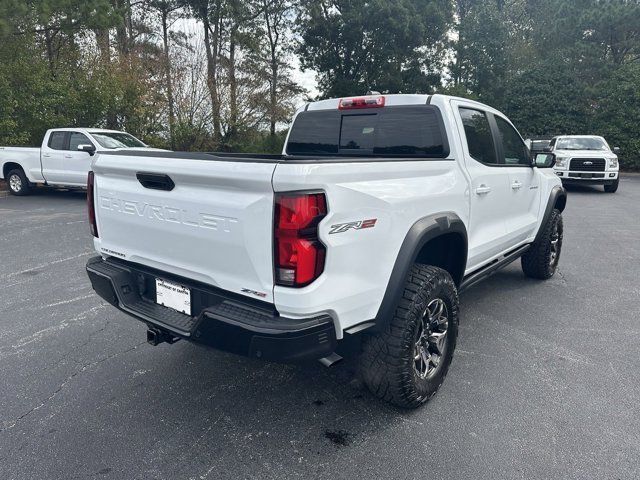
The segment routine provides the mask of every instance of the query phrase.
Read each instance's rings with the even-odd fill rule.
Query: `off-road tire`
[[[526,276],[537,279],[548,279],[552,277],[556,271],[561,252],[563,236],[563,222],[561,213],[558,209],[554,209],[551,214],[545,225],[541,226],[543,230],[540,238],[535,242],[531,246],[523,255],[521,259],[522,270]],[[553,243],[556,233],[557,231],[557,245],[554,257],[553,255]]]
[[[619,183],[619,179],[616,179],[613,183],[604,185],[604,191],[607,193],[615,193],[618,189]]]
[[[363,348],[360,365],[362,378],[369,389],[374,395],[397,406],[404,408],[415,408],[425,403],[435,395],[444,380],[452,360],[458,335],[458,293],[454,282],[448,272],[437,267],[419,264],[415,264],[408,275],[401,299],[394,313],[380,332],[366,335],[363,339]],[[439,299],[445,304],[448,323],[443,343],[444,348],[437,367],[433,370],[432,375],[421,378],[415,367],[416,361],[415,355],[416,343],[423,324],[422,318],[428,306]]]
[[[17,196],[21,196],[29,194],[30,190],[30,184],[27,178],[22,169],[17,168],[8,172],[6,179],[7,186],[10,193]],[[18,181],[12,181],[12,177],[17,177]]]

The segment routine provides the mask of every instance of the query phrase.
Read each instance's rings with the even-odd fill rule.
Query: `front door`
[[[509,176],[509,208],[506,220],[507,235],[512,245],[520,244],[534,235],[536,230],[540,205],[540,181],[536,171],[533,167],[528,149],[516,129],[504,118],[498,115],[494,115],[495,123],[496,142],[498,145],[499,155],[502,159]]]
[[[66,178],[64,183],[68,185],[85,186],[87,181],[87,174],[91,167],[92,157],[88,152],[78,150],[78,145],[94,145],[84,133],[74,132],[70,132],[68,149],[64,152],[64,160],[65,174]]]

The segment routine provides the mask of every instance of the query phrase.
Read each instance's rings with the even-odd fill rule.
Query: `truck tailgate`
[[[216,157],[188,158],[110,153],[97,155],[94,162],[96,215],[99,238],[95,238],[95,247],[105,256],[113,256],[202,282],[233,292],[273,302],[272,221],[274,196],[271,181],[276,162],[234,158],[221,160]]]

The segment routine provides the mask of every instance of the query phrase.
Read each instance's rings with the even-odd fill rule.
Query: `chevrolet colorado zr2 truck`
[[[34,185],[39,184],[63,187],[86,187],[87,174],[90,169],[93,155],[97,152],[108,150],[133,149],[154,150],[128,133],[111,130],[88,128],[63,128],[48,130],[45,134],[41,148],[17,147],[0,147],[0,179],[6,179],[11,195],[28,195]]]
[[[617,191],[619,184],[619,166],[617,154],[619,150],[618,146],[611,149],[603,137],[580,135],[560,136],[552,138],[546,151],[554,153],[556,160],[554,170],[564,184],[588,184],[603,185],[605,192],[612,193]]]
[[[441,95],[376,95],[311,102],[297,111],[281,155],[222,154],[126,151],[99,152],[88,178],[89,219],[97,256],[89,260],[86,268],[94,290],[109,303],[148,325],[147,340],[154,344],[185,339],[252,357],[284,361],[319,359],[332,363],[338,343],[356,334],[361,345],[362,379],[375,395],[401,407],[416,407],[434,396],[451,365],[458,334],[459,292],[520,257],[525,276],[546,280],[555,273],[562,247],[565,192],[553,170],[553,153],[542,153],[534,160],[518,132],[506,117],[488,105]]]

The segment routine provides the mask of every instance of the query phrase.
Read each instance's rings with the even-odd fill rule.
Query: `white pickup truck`
[[[611,148],[603,137],[586,135],[556,136],[550,142],[546,150],[554,153],[556,160],[554,170],[561,179],[563,184],[588,184],[603,185],[605,192],[612,193],[617,191],[619,184],[619,164],[617,155],[619,151],[618,147]]]
[[[96,152],[123,149],[157,150],[149,147],[129,133],[111,130],[87,128],[49,129],[44,136],[41,148],[9,147],[0,147],[0,178],[7,181],[10,193],[17,195],[25,195],[29,193],[32,186],[36,184],[71,187],[86,187],[87,174],[90,169],[92,157]]]
[[[319,101],[307,104],[296,113],[282,155],[263,155],[117,151],[96,154],[88,184],[89,221],[98,255],[86,263],[93,289],[111,304],[148,325],[147,340],[153,345],[185,339],[252,357],[288,361],[317,358],[329,365],[340,357],[335,351],[348,336],[360,341],[363,379],[374,394],[401,407],[416,407],[431,398],[442,383],[452,359],[458,333],[458,293],[520,257],[525,276],[545,280],[555,273],[561,251],[566,194],[553,170],[554,154],[541,152],[534,160],[514,126],[497,110],[474,101],[440,95],[375,95]]]

